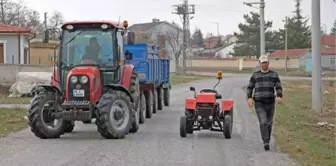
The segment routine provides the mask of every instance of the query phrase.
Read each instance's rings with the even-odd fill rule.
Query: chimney
[[[154,18],[153,17],[152,22],[159,22],[160,20],[156,18]]]

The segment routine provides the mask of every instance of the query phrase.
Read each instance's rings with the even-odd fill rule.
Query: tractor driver
[[[99,60],[100,46],[96,37],[91,37],[89,41],[89,45],[86,47],[84,56],[82,58],[82,60],[88,59],[86,60],[92,60],[98,63]]]

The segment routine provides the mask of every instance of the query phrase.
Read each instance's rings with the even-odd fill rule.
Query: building
[[[287,51],[285,50],[276,50],[269,55],[270,65],[272,67],[277,68],[281,68],[285,69],[286,67],[286,58],[285,58],[287,55],[287,69],[290,70],[300,70],[300,69],[304,70],[304,66],[305,64],[303,60],[302,62],[302,58],[306,55],[310,53],[310,48],[306,48],[302,49],[288,49]]]
[[[161,21],[158,19],[153,18],[152,22],[146,23],[135,24],[129,27],[130,31],[136,32],[135,36],[136,36],[135,42],[145,42],[154,44],[158,44],[161,43],[160,46],[161,51],[160,56],[168,56],[170,59],[170,71],[172,72],[176,72],[176,67],[175,54],[180,54],[179,64],[183,65],[182,64],[182,52],[183,36],[183,32],[181,28],[177,25],[174,23],[170,23],[166,21]]]
[[[29,64],[29,41],[33,36],[30,31],[29,29],[24,28],[16,26],[13,26],[5,24],[0,24],[0,64],[7,64]]]

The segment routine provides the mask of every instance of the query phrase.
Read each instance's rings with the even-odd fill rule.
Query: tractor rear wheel
[[[163,91],[164,104],[165,106],[169,106],[170,104],[170,89],[168,88],[164,88]]]
[[[129,96],[124,92],[110,89],[107,93],[103,94],[99,102],[98,106],[96,122],[98,132],[105,138],[110,139],[120,139],[125,138],[132,126],[133,118],[133,108],[131,100]]]
[[[142,92],[140,95],[140,104],[139,119],[139,123],[142,124],[145,122],[146,105],[146,101],[145,96]]]
[[[160,86],[157,90],[157,94],[158,98],[157,104],[158,110],[163,110],[164,101],[163,88],[161,87]]]
[[[133,121],[132,126],[129,132],[134,133],[136,133],[138,131],[139,127],[139,121],[140,103],[140,86],[138,77],[134,72],[131,77],[130,87],[129,90],[134,100],[133,107],[134,105],[133,112],[134,112],[132,118],[133,116]]]
[[[152,116],[153,106],[153,102],[152,104],[153,100],[153,95],[151,91],[149,90],[150,91],[145,91],[144,96],[145,94],[146,106],[146,118],[151,118]]]
[[[55,94],[50,92],[44,92],[37,94],[32,100],[28,110],[28,123],[31,128],[31,130],[35,135],[36,136],[42,139],[47,139],[58,138],[65,133],[65,129],[69,129],[68,123],[62,119],[55,119],[51,117],[51,113],[58,111],[56,110],[55,109],[56,105],[61,106],[60,103],[56,103],[56,101]],[[55,123],[56,120],[56,125]]]

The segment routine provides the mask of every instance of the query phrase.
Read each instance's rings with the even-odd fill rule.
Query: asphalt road
[[[179,118],[184,112],[184,99],[192,94],[189,90],[189,86],[195,86],[197,91],[203,88],[210,88],[215,84],[217,80],[207,80],[175,86],[173,87],[171,97],[171,107],[165,107],[163,111],[159,111],[150,119],[146,119],[146,122],[140,126],[138,133],[127,135],[125,139],[119,140],[109,140],[102,138],[96,130],[95,124],[84,124],[78,122],[73,133],[63,135],[60,139],[48,140],[44,140],[37,138],[27,129],[18,133],[0,139],[0,166],[96,166],[109,166],[113,165],[120,166],[126,165],[147,166],[158,165],[162,166],[171,165],[198,165],[202,166],[209,165],[242,166],[281,166],[279,165],[288,166],[295,164],[288,159],[287,155],[276,152],[272,146],[271,151],[264,151],[260,136],[259,125],[256,118],[252,113],[245,100],[245,95],[241,88],[248,81],[248,77],[230,77],[223,79],[217,89],[222,93],[223,98],[235,98],[234,127],[232,139],[225,139],[221,132],[199,131],[182,139],[179,134]],[[274,145],[274,139],[272,139],[272,145]]]

